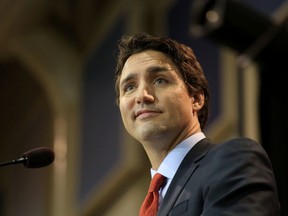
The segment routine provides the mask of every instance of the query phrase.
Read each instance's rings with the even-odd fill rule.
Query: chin
[[[154,125],[148,125],[144,127],[139,128],[137,132],[139,139],[140,140],[149,140],[149,139],[158,137],[163,135],[167,131],[167,127],[163,125],[156,125],[152,124]]]

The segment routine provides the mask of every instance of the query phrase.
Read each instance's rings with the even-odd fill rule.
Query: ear
[[[197,112],[197,111],[201,110],[202,106],[203,108],[204,102],[204,94],[202,93],[198,93],[200,94],[195,94],[191,97],[192,109],[193,107],[193,112]]]

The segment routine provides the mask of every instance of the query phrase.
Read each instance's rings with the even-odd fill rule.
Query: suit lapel
[[[205,138],[196,144],[188,153],[183,160],[178,169],[168,189],[159,209],[158,215],[161,216],[166,216],[174,205],[179,195],[183,189],[186,184],[188,180],[197,168],[198,167],[201,160],[206,154],[210,148],[211,144],[207,138]]]

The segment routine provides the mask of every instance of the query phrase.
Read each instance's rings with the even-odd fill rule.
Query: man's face
[[[197,119],[197,115],[194,111],[195,100],[189,94],[177,68],[173,62],[164,54],[160,52],[151,50],[147,50],[130,56],[123,67],[119,88],[120,93],[119,100],[119,105],[123,123],[129,134],[141,142],[168,136],[173,138],[178,136],[185,131],[188,133],[194,130]]]

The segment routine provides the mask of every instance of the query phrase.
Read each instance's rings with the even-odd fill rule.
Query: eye
[[[167,80],[166,79],[162,77],[159,77],[154,80],[154,84],[166,84],[167,82]]]
[[[129,92],[131,92],[134,88],[135,90],[135,85],[133,84],[128,84],[124,86],[123,91],[124,93]]]

